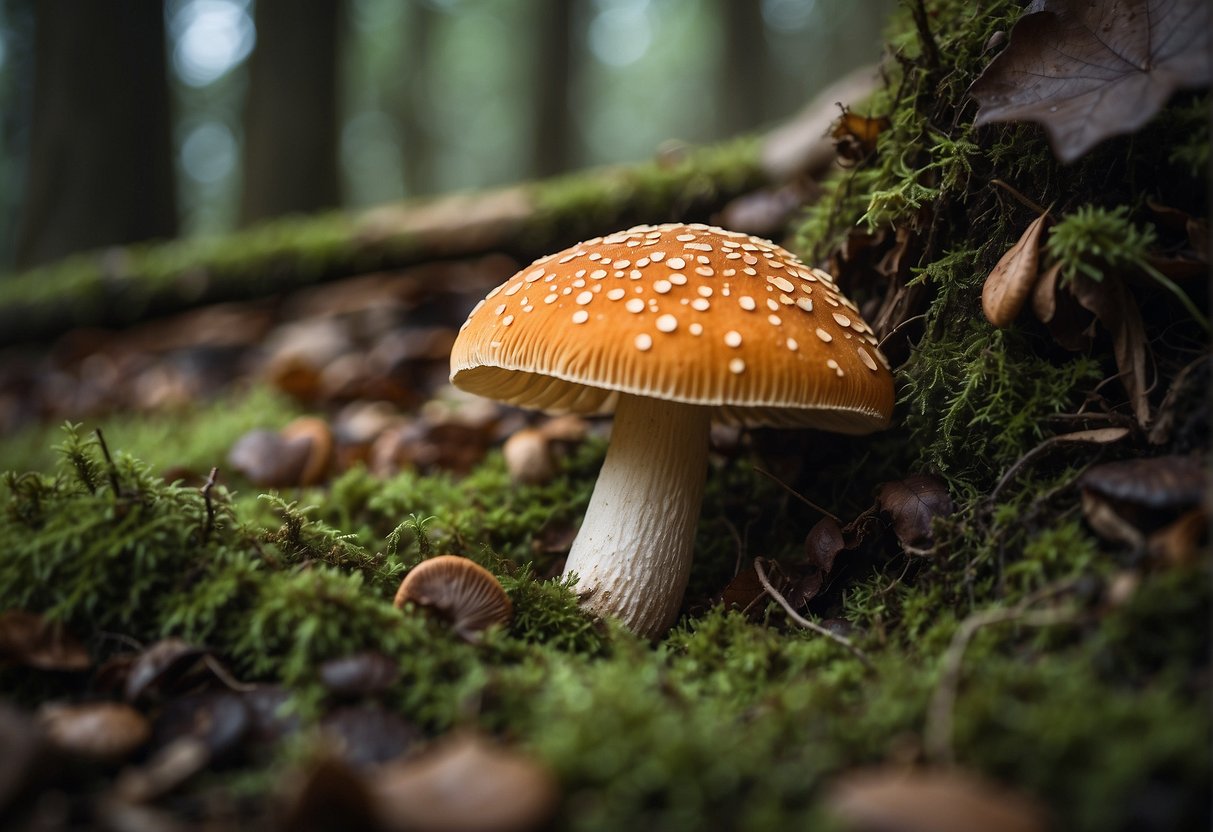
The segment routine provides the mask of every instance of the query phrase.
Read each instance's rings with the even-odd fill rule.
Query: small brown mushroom
[[[467,558],[450,555],[442,555],[424,561],[412,569],[403,580],[395,596],[394,604],[398,609],[410,602],[434,612],[450,623],[455,632],[467,639],[475,639],[480,632],[494,625],[508,623],[512,615],[512,603],[497,579],[487,570]]]
[[[547,483],[555,476],[556,469],[548,438],[538,429],[524,428],[511,435],[503,445],[502,451],[508,474],[512,482],[521,484],[536,485]]]

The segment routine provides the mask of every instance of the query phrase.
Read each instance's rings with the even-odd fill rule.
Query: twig
[[[996,178],[990,180],[991,184],[1001,187],[1005,190],[1020,203],[1039,214],[1046,214],[1050,209],[1042,206],[1038,203],[1028,197],[1005,181]]]
[[[910,317],[900,322],[891,329],[878,343],[878,349],[882,349],[885,343],[904,326],[918,320],[924,319],[928,316],[924,313]]]
[[[766,477],[784,489],[789,493],[813,509],[830,518],[841,525],[841,521],[837,516],[806,498],[771,473],[757,466],[753,466],[754,471]]]
[[[952,745],[955,703],[957,698],[964,654],[970,641],[982,627],[1013,621],[1027,626],[1042,627],[1072,621],[1078,613],[1071,609],[1027,610],[1032,604],[1069,590],[1076,581],[1069,580],[1043,589],[1026,597],[1014,607],[987,609],[969,616],[959,626],[942,660],[942,670],[939,682],[929,703],[924,730],[924,749],[929,760],[947,766],[954,762],[954,751]]]
[[[754,560],[754,568],[760,582],[769,596],[777,602],[794,622],[801,626],[838,643],[854,656],[868,669],[875,670],[869,658],[847,638],[831,631],[799,615],[785,598],[774,587],[767,578],[763,567],[764,559],[757,556]]]
[[[1024,454],[1006,470],[989,495],[988,500],[990,504],[995,503],[1001,491],[1023,467],[1052,448],[1060,445],[1073,444],[1090,444],[1101,445],[1110,444],[1129,435],[1129,428],[1113,427],[1078,432],[1071,434],[1060,434],[1047,438]],[[1120,433],[1114,438],[1109,438],[1113,431]],[[1104,436],[1095,436],[1100,432]]]
[[[241,682],[233,677],[221,663],[208,653],[203,655],[203,660],[208,669],[227,687],[232,690],[243,693],[257,690],[259,686],[255,684]]]
[[[119,496],[119,484],[115,466],[106,442],[105,441],[102,430],[98,427],[93,431],[96,437],[107,465],[107,473],[114,495]]]
[[[205,505],[207,518],[203,531],[201,543],[205,544],[208,540],[214,525],[214,509],[211,497],[211,492],[216,483],[217,467],[212,467],[208,477],[201,490]]]

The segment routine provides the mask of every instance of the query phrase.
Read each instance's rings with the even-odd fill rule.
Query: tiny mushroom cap
[[[471,313],[451,350],[451,381],[461,389],[512,404],[555,412],[616,413],[612,441],[584,523],[567,561],[566,573],[577,573],[584,603],[598,613],[614,615],[639,634],[656,638],[674,622],[689,575],[692,544],[706,470],[709,422],[713,419],[738,425],[815,428],[859,435],[888,427],[894,399],[892,377],[872,331],[827,273],[807,266],[789,252],[768,241],[702,224],[642,226],[584,242],[536,261],[492,291]]]
[[[398,609],[410,602],[433,611],[449,622],[456,633],[469,640],[475,639],[480,632],[494,625],[508,623],[512,615],[512,603],[497,579],[487,570],[467,558],[450,555],[440,555],[421,562],[410,571],[403,580],[395,596],[394,604]]]

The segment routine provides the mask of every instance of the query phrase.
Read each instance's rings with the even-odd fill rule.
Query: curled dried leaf
[[[1033,291],[1039,272],[1039,257],[1040,243],[1048,214],[1041,215],[1030,224],[1015,245],[1005,253],[988,276],[983,286],[982,303],[985,316],[995,326],[1005,328],[1011,324]]]

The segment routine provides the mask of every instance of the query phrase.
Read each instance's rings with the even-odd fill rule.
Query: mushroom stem
[[[568,557],[564,575],[577,573],[584,606],[597,614],[614,616],[639,635],[653,639],[664,634],[676,619],[689,576],[695,531],[705,482],[709,426],[709,408],[621,394],[615,413],[611,442],[581,528]]]

